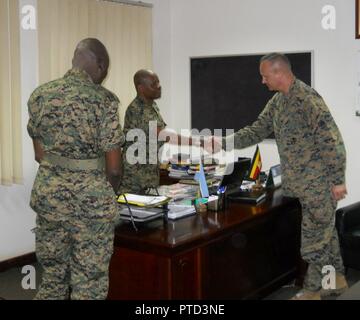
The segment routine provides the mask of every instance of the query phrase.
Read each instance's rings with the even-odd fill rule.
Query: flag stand
[[[256,179],[256,183],[252,186],[252,190],[255,191],[262,191],[264,188],[261,183],[260,178],[260,174],[259,177]]]

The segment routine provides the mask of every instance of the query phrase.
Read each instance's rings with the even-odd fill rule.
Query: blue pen
[[[218,194],[222,194],[225,193],[226,189],[226,186],[223,186],[219,187],[219,188],[217,192]]]

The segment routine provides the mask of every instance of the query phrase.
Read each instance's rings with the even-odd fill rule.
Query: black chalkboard
[[[213,57],[191,58],[191,127],[199,130],[208,129],[223,129],[223,134],[225,134],[225,129],[233,129],[236,131],[254,122],[265,106],[268,101],[276,92],[270,92],[266,86],[262,84],[262,80],[259,71],[259,61],[262,55],[240,55],[238,56]],[[299,53],[292,53],[286,54],[292,65],[293,72],[297,78],[305,82],[306,84],[311,85],[312,75],[312,61],[311,52],[303,52]]]

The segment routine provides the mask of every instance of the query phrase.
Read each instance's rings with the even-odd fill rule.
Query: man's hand
[[[217,136],[212,136],[210,137],[205,137],[204,140],[204,144],[202,147],[210,154],[212,154],[220,152],[222,148],[222,138]]]
[[[110,183],[112,186],[115,193],[116,195],[117,193],[119,188],[120,182],[122,175],[122,158],[121,154],[122,154],[121,148],[117,148],[109,151],[105,153],[106,173],[107,178]]]
[[[331,188],[331,191],[333,199],[337,201],[344,199],[347,194],[347,192],[346,185],[344,184],[340,185],[336,185]]]
[[[44,152],[41,144],[39,140],[35,139],[33,139],[33,144],[35,156],[35,160],[40,164],[44,156]]]

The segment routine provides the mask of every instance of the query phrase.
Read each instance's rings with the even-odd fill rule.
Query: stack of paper
[[[256,204],[265,199],[266,199],[266,191],[255,191],[251,190],[249,191],[245,191],[241,190],[234,193],[229,194],[227,197],[228,200],[236,202],[244,202]]]
[[[160,186],[158,189],[159,194],[173,199],[175,201],[183,199],[192,199],[196,197],[198,190],[198,186],[183,184],[178,183],[176,184],[164,186]]]
[[[162,208],[147,208],[134,206],[130,206],[130,211],[127,206],[123,205],[121,205],[120,212],[120,218],[126,220],[131,220],[131,215],[132,213],[133,219],[134,221],[139,222],[145,222],[153,220],[162,217],[166,211],[166,209]],[[130,212],[131,209],[131,213]]]
[[[170,204],[169,203],[168,208],[169,210],[167,214],[169,219],[175,220],[173,219],[179,219],[179,218],[194,214],[196,213],[195,207],[190,205]]]
[[[170,200],[170,198],[165,196],[145,196],[133,194],[127,194],[118,196],[118,202],[122,204],[120,208],[120,215],[121,219],[138,221],[139,222],[144,222],[152,220],[163,216],[167,212],[166,205]]]
[[[188,165],[177,164],[173,164],[169,167],[168,172],[169,170],[169,177],[175,178],[178,179],[185,179],[188,177],[189,177],[188,171],[189,167]]]

